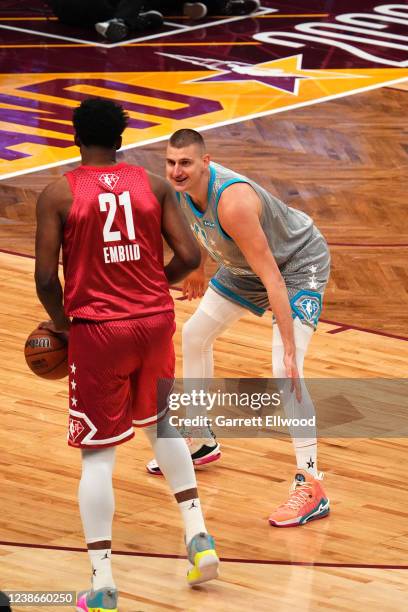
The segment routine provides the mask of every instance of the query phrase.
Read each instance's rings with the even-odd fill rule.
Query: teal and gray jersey
[[[312,219],[301,211],[289,207],[253,181],[218,164],[212,162],[209,167],[210,177],[208,188],[207,207],[204,212],[198,210],[188,194],[179,194],[180,203],[190,225],[198,240],[221,267],[211,282],[212,288],[226,297],[243,305],[257,314],[262,314],[268,306],[268,298],[265,289],[258,276],[253,272],[242,253],[230,236],[226,234],[219,222],[217,211],[219,200],[225,189],[236,183],[247,183],[252,187],[259,197],[262,204],[260,222],[271,250],[288,288],[289,298],[293,297],[303,288],[310,294],[317,293],[321,296],[328,279],[330,259],[326,242],[314,225]]]

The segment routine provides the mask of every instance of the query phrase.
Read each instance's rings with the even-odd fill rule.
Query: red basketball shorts
[[[77,448],[97,449],[119,444],[134,437],[134,426],[141,427],[155,424],[167,412],[167,393],[163,392],[163,384],[171,391],[175,365],[174,347],[172,338],[175,330],[174,312],[166,312],[158,315],[128,320],[97,322],[74,320],[70,331],[69,348],[69,419],[68,444]],[[159,379],[168,379],[168,382],[162,383],[159,402],[157,388]]]

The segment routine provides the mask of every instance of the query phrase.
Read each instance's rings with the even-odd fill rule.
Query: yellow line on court
[[[124,44],[115,48],[130,47],[172,47],[183,46],[181,47],[189,46],[244,46],[260,46],[260,42],[252,41],[254,42],[195,42],[187,43],[183,42],[175,43],[136,43]],[[92,43],[86,44],[75,43],[71,44],[48,44],[43,43],[35,45],[30,44],[0,45],[0,48],[61,48],[84,47],[96,47]],[[111,49],[107,45],[106,49]],[[97,48],[103,48],[98,46]]]
[[[268,14],[252,15],[248,15],[248,18],[267,19],[294,18],[317,17],[326,17],[330,15],[326,13],[322,14],[312,13],[314,14]],[[57,17],[6,17],[0,17],[0,21],[57,21]],[[190,20],[190,18],[182,16],[166,16],[165,19],[167,20],[171,19],[180,20]],[[211,19],[220,19],[227,16],[223,15],[217,16],[211,15]]]
[[[47,21],[51,20],[53,21],[57,21],[57,17],[51,17],[53,16],[47,17],[10,17],[4,16],[6,17],[0,17],[0,21]]]

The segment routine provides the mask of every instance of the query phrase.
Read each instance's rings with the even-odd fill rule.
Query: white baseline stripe
[[[402,77],[381,83],[359,88],[355,90],[343,92],[339,94],[335,94],[324,97],[317,100],[311,100],[299,103],[292,104],[281,108],[255,113],[216,123],[194,128],[198,131],[205,131],[241,122],[275,114],[282,112],[325,102],[387,86],[408,81],[408,77]],[[0,176],[0,181],[18,176],[36,172],[63,165],[79,161],[82,158],[76,157],[37,167],[11,173]],[[162,136],[126,145],[119,150],[124,151],[166,140],[170,137],[170,133]]]
[[[166,21],[164,21],[163,24],[168,26],[170,27],[177,28],[181,30],[188,30],[189,28],[190,27],[183,24],[174,23]]]
[[[102,43],[71,37],[61,35],[53,34],[22,28],[0,24],[0,28],[8,30],[20,32],[29,34],[62,40],[77,43],[82,43],[95,46],[104,48],[112,45],[107,45]]]

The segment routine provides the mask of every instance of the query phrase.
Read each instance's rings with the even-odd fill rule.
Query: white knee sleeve
[[[82,450],[82,473],[78,494],[80,511],[86,542],[91,543],[106,540],[111,540],[112,534],[112,523],[114,512],[114,496],[112,484],[112,476],[115,459],[115,447],[98,450]]]

